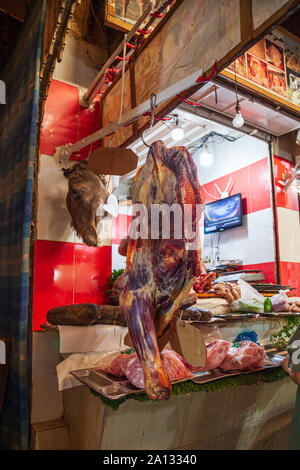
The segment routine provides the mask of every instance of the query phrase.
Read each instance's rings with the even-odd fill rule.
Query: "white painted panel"
[[[256,29],[269,18],[278,10],[289,2],[286,0],[252,0],[252,11],[254,27]]]
[[[211,243],[213,246],[213,253],[215,253],[219,238],[219,258],[223,260],[241,260],[244,265],[271,262],[275,260],[274,240],[273,229],[273,216],[271,208],[255,212],[243,217],[243,226],[238,228],[227,230],[221,233],[217,233],[209,235],[202,236],[203,242],[203,258],[208,257],[212,260],[212,252]]]
[[[107,57],[105,50],[78,38],[68,35],[62,61],[56,63],[53,78],[67,83],[87,89],[95,78],[97,65],[104,63]]]
[[[37,238],[42,240],[46,240],[79,243],[83,242],[74,232],[70,226],[71,218],[66,207],[66,197],[68,189],[68,183],[61,170],[62,167],[57,163],[53,157],[41,154],[40,161],[39,185],[38,192],[38,215]]]
[[[58,333],[50,332],[33,332],[33,343],[32,347],[33,351],[32,368],[32,410],[31,419],[32,423],[36,423],[53,420],[60,418],[63,414],[63,393],[58,391],[58,385],[56,369],[57,364],[61,361],[58,344]]]
[[[246,167],[264,158],[268,157],[269,151],[268,144],[260,140],[250,136],[244,136],[234,142],[209,143],[207,146],[208,151],[214,155],[215,159],[214,164],[208,167],[200,166],[199,161],[199,155],[201,151],[195,152],[193,156],[198,168],[198,175],[201,186],[202,185],[221,177],[225,175],[229,175],[233,172]]]
[[[279,251],[280,253],[280,261],[287,262],[295,262],[300,263],[300,233],[299,212],[289,209],[279,207],[277,208],[278,220]]]
[[[37,237],[40,240],[45,240],[66,242],[75,243],[83,243],[81,238],[77,236],[70,226],[71,218],[66,206],[66,197],[68,189],[68,183],[61,170],[62,166],[58,164],[54,157],[46,155],[41,155],[40,160],[39,185],[38,192],[38,214]],[[106,217],[97,225],[97,231],[101,246],[110,246],[111,242],[112,222],[110,217]]]
[[[113,244],[112,245],[112,270],[125,269],[126,267],[126,258],[125,256],[121,256],[118,252],[119,245]]]

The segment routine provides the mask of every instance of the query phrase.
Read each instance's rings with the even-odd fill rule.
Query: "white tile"
[[[76,38],[71,35],[68,35],[62,61],[56,63],[53,78],[79,87],[83,87],[87,89],[95,78],[95,70],[96,66],[105,62],[107,58],[103,49],[84,41],[80,38]]]
[[[219,255],[220,259],[233,259],[242,260],[244,265],[271,262],[275,260],[273,224],[273,218],[272,209],[269,208],[249,214],[243,217],[243,226],[219,233],[203,236],[203,259],[207,256],[211,259],[212,252],[211,245],[212,244],[214,254],[219,240]]]
[[[126,258],[125,256],[121,256],[118,252],[119,245],[113,244],[112,247],[112,270],[125,269],[126,267]]]
[[[277,208],[278,222],[279,250],[280,252],[280,261],[287,262],[293,262],[300,263],[300,233],[299,212],[289,209],[279,207]]]
[[[71,218],[66,207],[66,197],[68,189],[68,183],[61,170],[62,166],[58,164],[52,156],[41,155],[40,160],[39,185],[38,190],[38,216],[37,239],[67,242],[82,242],[82,240],[76,236],[70,226]]]
[[[269,153],[269,149],[267,143],[250,136],[245,136],[233,142],[223,142],[209,143],[207,146],[208,151],[214,155],[215,159],[213,165],[208,167],[200,166],[198,157],[200,151],[194,154],[194,158],[197,166],[199,180],[201,185],[217,179],[227,174],[230,179],[230,174],[233,172],[246,167],[264,158],[268,157]]]
[[[71,217],[66,206],[66,197],[68,189],[68,183],[61,170],[62,166],[57,163],[54,157],[42,154],[40,158],[39,187],[38,185],[38,212],[37,239],[44,240],[78,243],[83,243],[82,239],[75,234],[74,230],[70,227]],[[111,246],[112,221],[110,217],[105,217],[99,223],[97,227],[97,233],[102,246]]]

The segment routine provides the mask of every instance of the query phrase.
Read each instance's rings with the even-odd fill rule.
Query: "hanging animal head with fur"
[[[102,179],[88,169],[86,162],[75,163],[72,167],[66,169],[62,169],[64,175],[68,180],[68,186],[69,188],[66,199],[66,205],[72,219],[71,225],[79,236],[82,238],[83,242],[90,246],[99,246],[99,242],[96,230],[96,227],[100,219],[96,214],[97,209],[106,202],[109,194],[103,183]]]

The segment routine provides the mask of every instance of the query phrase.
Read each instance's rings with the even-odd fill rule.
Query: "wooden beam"
[[[71,145],[69,144],[57,147],[55,155],[60,162],[65,162],[73,152],[76,152],[90,144],[111,134],[141,117],[143,114],[151,109],[151,104],[149,99],[144,102],[125,114],[120,122],[114,122],[75,143]],[[163,103],[179,93],[181,93],[190,87],[202,73],[202,69],[198,69],[192,74],[157,94],[156,99],[157,105]]]
[[[123,40],[103,66],[95,78],[87,91],[85,97],[88,101],[90,105],[92,101],[93,101],[102,85],[103,85],[105,79],[105,75],[107,70],[116,59],[116,57],[120,55],[123,50]],[[140,27],[151,11],[152,5],[150,1],[148,1],[144,13],[136,23],[132,29],[127,36],[127,43],[133,38],[137,31]]]
[[[241,35],[241,40],[243,41],[247,41],[252,39],[253,31],[254,27],[253,29],[252,7],[252,0],[240,0],[240,13]]]
[[[14,18],[19,21],[23,22],[27,14],[31,1],[29,0],[26,1],[22,0],[0,0],[0,11]]]

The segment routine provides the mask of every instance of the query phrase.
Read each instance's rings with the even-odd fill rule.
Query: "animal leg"
[[[163,367],[158,347],[154,326],[152,300],[149,289],[145,286],[137,290],[133,291],[129,289],[124,291],[121,297],[121,304],[125,313],[132,342],[143,367],[144,375],[145,390],[149,398],[162,400],[170,398],[171,392],[171,385],[168,377]]]

